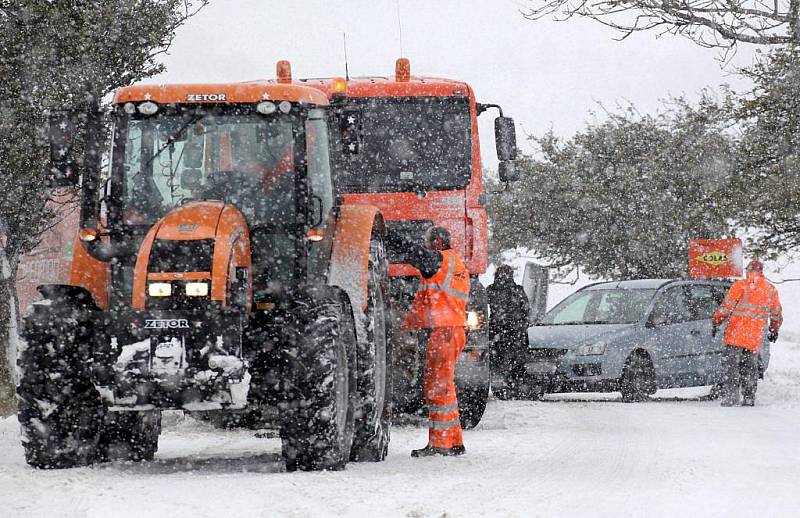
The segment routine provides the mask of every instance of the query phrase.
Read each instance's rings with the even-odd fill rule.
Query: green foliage
[[[713,102],[705,98],[696,109],[681,98],[668,103],[658,116],[641,115],[631,107],[608,115],[604,121],[588,124],[585,130],[564,141],[550,133],[534,139],[541,149],[540,156],[525,158],[521,164],[522,180],[494,201],[490,209],[494,244],[498,250],[526,246],[556,265],[579,265],[587,274],[615,278],[676,277],[686,272],[687,239],[694,237],[720,237],[730,233],[724,210],[725,189],[730,179],[734,144],[726,133],[724,111]]]
[[[44,1],[38,0],[0,1],[0,143],[0,221],[5,228],[6,252],[12,260],[32,247],[43,229],[50,224],[53,214],[44,206],[49,194],[45,187],[44,177],[48,156],[44,131],[47,109],[86,109],[89,99],[100,99],[115,88],[149,77],[162,71],[164,66],[157,62],[157,56],[167,50],[178,27],[208,0],[113,0],[98,2],[87,0]]]

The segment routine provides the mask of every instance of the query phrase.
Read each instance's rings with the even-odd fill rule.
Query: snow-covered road
[[[155,462],[142,464],[114,464],[62,471],[36,471],[25,465],[15,418],[0,419],[0,517],[158,517],[391,516],[409,517],[518,516],[800,516],[800,344],[782,340],[773,347],[773,358],[766,380],[760,383],[757,408],[723,408],[703,397],[708,389],[661,391],[651,403],[621,404],[617,394],[553,396],[542,402],[491,402],[484,420],[476,430],[464,433],[468,454],[461,458],[410,459],[409,449],[423,445],[425,430],[411,425],[395,427],[388,461],[378,464],[352,464],[342,473],[284,473],[278,438],[256,438],[250,431],[220,431],[174,413],[168,417]]]

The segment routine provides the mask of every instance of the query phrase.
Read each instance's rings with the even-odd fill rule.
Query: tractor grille
[[[214,249],[214,239],[205,239],[203,240],[154,240],[150,256],[148,272],[211,272],[212,261]]]

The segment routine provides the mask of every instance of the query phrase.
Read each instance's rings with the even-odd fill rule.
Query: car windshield
[[[399,98],[381,98],[353,99],[349,108],[359,108],[362,141],[358,153],[343,153],[340,158],[338,184],[343,192],[384,192],[416,190],[444,190],[465,188],[471,176],[471,133],[468,98],[451,98],[421,97]]]
[[[650,302],[656,293],[656,289],[594,289],[576,292],[565,299],[548,312],[540,322],[540,325],[610,324],[634,323],[642,319]]]
[[[291,220],[294,212],[294,144],[292,117],[287,116],[261,116],[250,108],[237,110],[207,109],[172,111],[141,119],[121,119],[118,137],[123,144],[114,150],[121,155],[120,164],[123,178],[122,217],[125,225],[151,224],[174,207],[195,200],[223,200],[237,206],[252,225],[269,225]]]

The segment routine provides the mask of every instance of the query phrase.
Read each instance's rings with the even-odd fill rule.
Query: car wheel
[[[647,354],[638,351],[631,354],[627,359],[620,382],[620,390],[622,394],[622,400],[625,402],[637,402],[646,401],[649,395],[655,391],[655,372],[651,361]]]

